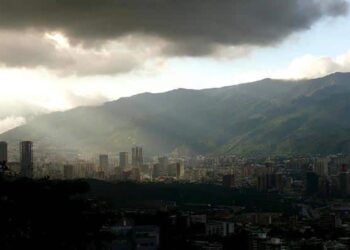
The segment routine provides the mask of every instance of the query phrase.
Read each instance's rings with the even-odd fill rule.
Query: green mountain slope
[[[249,155],[279,153],[327,153],[350,152],[350,73],[336,73],[320,79],[297,81],[286,81],[266,79],[261,81],[216,89],[196,90],[181,89],[159,94],[145,93],[128,98],[124,98],[95,107],[83,107],[63,112],[58,112],[38,117],[27,124],[0,135],[0,140],[15,141],[26,139],[33,140],[39,147],[58,149],[68,148],[88,152],[118,151],[127,149],[134,144],[143,145],[148,154],[166,153],[178,148],[185,148],[197,153],[235,153]]]

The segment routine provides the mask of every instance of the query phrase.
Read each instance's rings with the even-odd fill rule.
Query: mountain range
[[[0,135],[0,139],[10,142],[17,142],[21,140],[32,140],[40,148],[59,150],[67,149],[82,152],[115,152],[127,150],[133,145],[142,145],[146,154],[152,155],[172,152],[210,154],[238,154],[248,156],[279,154],[325,154],[350,152],[350,73],[335,73],[322,78],[294,81],[266,79],[260,81],[219,88],[199,90],[179,89],[159,94],[145,93],[91,107],[81,107],[62,112],[57,112],[39,116],[25,124]]]

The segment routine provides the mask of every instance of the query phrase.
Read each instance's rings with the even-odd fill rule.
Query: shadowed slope
[[[216,89],[196,90],[181,89],[159,94],[145,93],[128,98],[124,98],[96,107],[86,107],[40,116],[27,124],[1,135],[0,139],[11,141],[29,139],[46,148],[69,148],[94,152],[106,150],[111,151],[125,150],[133,144],[144,145],[147,153],[152,154],[169,152],[178,147],[184,147],[198,153],[236,153],[249,154],[292,153],[333,153],[350,151],[350,116],[348,116],[350,91],[350,74],[337,73],[320,79],[297,81],[287,81],[266,79],[261,81]]]

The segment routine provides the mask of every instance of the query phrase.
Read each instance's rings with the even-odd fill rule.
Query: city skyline
[[[350,0],[0,0],[0,250],[34,249],[39,250],[229,250],[350,250]]]

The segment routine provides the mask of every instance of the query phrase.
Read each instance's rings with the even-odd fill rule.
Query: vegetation
[[[101,106],[79,108],[64,112],[59,112],[38,117],[24,125],[1,135],[0,139],[15,142],[24,138],[34,140],[38,148],[45,149],[51,148],[56,149],[71,148],[85,152],[122,151],[134,144],[143,144],[148,154],[167,153],[177,148],[187,152],[206,153],[230,153],[245,155],[294,154],[317,154],[350,153],[350,117],[348,113],[350,106],[350,73],[337,73],[320,79],[297,81],[286,81],[266,79],[258,82],[208,90],[189,90],[181,89],[159,94],[147,93],[107,103]]]
[[[104,227],[112,224],[115,216],[104,202],[88,199],[85,195],[89,190],[89,186],[86,182],[80,181],[59,181],[39,180],[19,179],[17,180],[0,180],[0,243],[1,249],[63,249],[67,250],[88,249],[103,249],[112,238],[111,234],[104,230]]]
[[[178,206],[186,206],[190,204],[231,205],[245,206],[248,211],[280,212],[289,210],[291,202],[277,194],[271,193],[262,193],[258,192],[253,189],[243,189],[237,190],[215,185],[197,184],[179,184],[175,183],[171,184],[151,183],[133,183],[129,182],[115,183],[111,183],[95,180],[89,180],[92,195],[107,200],[117,208],[134,207],[140,207],[144,208],[150,203],[158,201],[172,201],[176,202]]]

